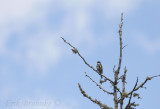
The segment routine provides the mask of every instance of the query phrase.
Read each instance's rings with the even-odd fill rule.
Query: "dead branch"
[[[126,45],[121,48],[123,49],[128,45]]]
[[[133,92],[137,86],[138,82],[138,76],[134,87],[130,95],[128,103],[125,109],[127,109],[131,106],[131,102],[130,104]]]
[[[127,94],[129,95],[135,91],[136,91],[140,88],[144,88],[143,87],[147,82],[147,81],[159,76],[160,76],[160,75],[156,75],[158,76],[146,77],[146,78],[144,82],[142,83],[136,88]]]
[[[125,88],[126,78],[126,74],[127,70],[125,66],[124,71],[124,76],[123,74],[121,80],[122,78],[122,93],[120,101],[119,99],[120,105],[120,109],[123,109],[123,99],[124,101],[125,97],[128,97],[126,95]]]
[[[123,19],[123,12],[121,15],[121,22],[119,26],[120,30],[119,28],[119,33],[120,47],[120,54],[118,67],[116,71],[114,73],[114,106],[115,104],[114,109],[118,109],[118,105],[117,92],[117,87],[116,89],[117,85],[118,81],[117,83],[118,79],[118,75],[121,67],[122,57],[122,33]]]
[[[121,22],[119,26],[119,28],[120,28],[118,32],[119,32],[119,36],[120,44],[120,55],[119,59],[118,70],[117,68],[116,73],[119,73],[121,67],[122,57],[122,33],[123,19],[123,12],[121,15]]]
[[[92,69],[96,72],[107,80],[110,81],[111,84],[115,84],[114,83],[113,81],[102,74],[99,74],[99,73],[94,67],[87,63],[87,62],[84,58],[75,47],[68,42],[62,37],[61,37],[63,41],[69,45],[73,48],[72,50],[74,53],[79,55],[86,65]],[[76,52],[75,53],[75,51],[76,51]]]
[[[102,90],[107,93],[113,95],[113,92],[110,92],[106,90],[100,85],[95,81],[88,75],[87,74],[85,71],[85,76],[87,77],[93,82]]]
[[[126,78],[126,74],[127,70],[125,66],[124,70],[124,74],[122,80],[123,85],[122,86],[122,93],[125,92],[125,88]]]
[[[106,109],[114,109],[110,107],[109,107],[106,105],[101,103],[99,100],[95,99],[96,100],[93,99],[85,93],[85,92],[82,88],[79,82],[78,84],[79,88],[83,96],[89,99],[93,102],[101,107],[101,108]]]

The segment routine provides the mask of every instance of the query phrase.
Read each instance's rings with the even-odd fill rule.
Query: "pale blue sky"
[[[147,76],[157,75],[160,74],[160,69],[159,65],[160,57],[160,35],[159,31],[160,25],[160,12],[160,0],[153,0],[103,0],[99,1],[87,0],[18,0],[0,0],[0,97],[0,107],[3,109],[82,109],[98,109],[99,107],[87,99],[83,97],[78,88],[77,82],[80,82],[83,89],[92,97],[100,100],[106,104],[113,107],[113,97],[104,93],[93,83],[89,79],[85,77],[84,71],[85,72],[97,81],[100,81],[98,75],[85,65],[78,55],[74,55],[71,51],[71,48],[62,41],[60,37],[64,37],[66,40],[74,45],[89,63],[95,67],[98,60],[101,60],[104,70],[104,74],[110,78],[113,78],[113,66],[118,64],[119,52],[119,39],[118,32],[121,12],[124,12],[123,43],[128,45],[123,52],[122,66],[121,73],[122,73],[125,66],[127,66],[127,91],[130,91],[134,87],[137,75],[139,78],[139,84],[144,81]],[[141,105],[137,109],[159,109],[160,88],[159,84],[160,78],[156,78],[146,84],[147,89],[141,89],[138,91],[143,99],[135,101]],[[24,105],[26,101],[31,103],[40,101],[44,102],[48,100],[49,105],[42,106]],[[110,91],[112,90],[109,83],[107,83],[102,86]]]

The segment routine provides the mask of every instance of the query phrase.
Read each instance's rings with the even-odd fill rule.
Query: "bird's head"
[[[100,64],[102,62],[98,61],[97,60],[97,64]]]

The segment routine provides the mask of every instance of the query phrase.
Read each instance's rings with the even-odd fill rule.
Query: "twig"
[[[127,104],[126,108],[130,107],[130,104],[133,92],[137,86],[138,82],[138,76],[134,87],[133,90],[130,95],[128,104]]]
[[[123,49],[128,45],[126,45],[121,48]]]
[[[95,71],[95,72],[99,73],[94,67],[87,63],[85,59],[81,56],[81,55],[77,50],[77,54],[81,57],[85,64]],[[61,37],[65,43],[66,43],[72,47],[73,49],[77,49],[75,47],[68,42],[62,37]]]
[[[88,75],[87,74],[85,71],[85,76],[87,77],[93,82],[101,89],[105,92],[109,94],[113,95],[113,93],[108,91],[101,87],[103,86],[100,85],[95,81]]]
[[[116,65],[114,65],[113,70],[114,73],[115,71],[115,69]]]
[[[135,102],[131,102],[133,103],[130,103],[128,107],[125,107],[125,109],[137,109],[132,107],[132,106],[137,107],[135,106],[139,106],[139,104],[135,104]]]

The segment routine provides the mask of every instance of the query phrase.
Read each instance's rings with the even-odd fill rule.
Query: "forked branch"
[[[136,87],[130,92],[127,94],[129,95],[135,91],[136,91],[140,88],[144,88],[143,87],[147,82],[147,81],[159,76],[160,76],[160,75],[156,75],[158,76],[146,77],[146,78],[144,82],[142,83],[137,87]]]

